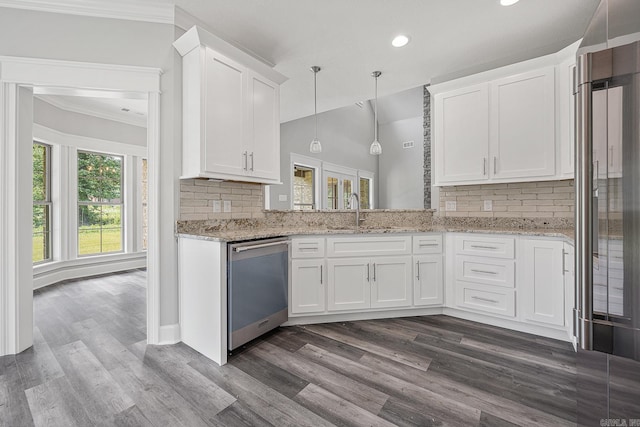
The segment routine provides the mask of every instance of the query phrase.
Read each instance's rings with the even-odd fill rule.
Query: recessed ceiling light
[[[518,2],[520,0],[500,0],[500,4],[503,6],[509,6],[514,4]]]
[[[402,47],[406,45],[409,41],[408,37],[404,35],[397,35],[392,41],[392,46],[397,47]]]

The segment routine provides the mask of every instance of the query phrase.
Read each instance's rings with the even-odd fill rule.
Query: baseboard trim
[[[146,253],[140,254],[119,254],[116,256],[97,257],[71,261],[62,261],[34,267],[33,284],[33,289],[39,289],[57,283],[61,281],[118,272],[147,267]]]
[[[177,324],[166,325],[160,326],[159,333],[159,345],[164,345],[175,344],[181,341],[180,332],[180,325],[176,323]]]
[[[288,326],[327,323],[364,320],[407,317],[433,315],[442,314],[444,308],[440,307],[434,307],[428,308],[418,308],[402,309],[373,312],[341,313],[336,314],[308,316],[292,317],[285,323],[281,326]]]

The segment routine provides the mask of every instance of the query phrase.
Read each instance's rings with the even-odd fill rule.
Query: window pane
[[[338,209],[338,178],[328,177],[327,180],[327,209]]]
[[[33,212],[32,239],[33,240],[32,261],[35,263],[50,259],[50,238],[51,234],[50,227],[50,205],[33,205]]]
[[[314,169],[296,165],[294,165],[293,190],[293,205],[295,210],[308,210],[315,209]]]
[[[122,161],[121,157],[92,153],[78,152],[78,200],[82,202],[90,202],[121,203]]]
[[[360,209],[371,209],[370,199],[370,184],[371,180],[368,178],[360,178]]]
[[[78,217],[79,230],[78,235],[78,254],[83,255],[122,251],[122,207],[119,205],[86,205],[84,206],[79,206]]]
[[[347,179],[343,179],[343,198],[344,204],[342,205],[346,208],[356,208],[350,206],[350,197],[353,192],[352,190],[353,184],[352,180]]]
[[[33,144],[33,201],[43,201],[47,199],[48,192],[47,189],[47,173],[48,163],[47,154],[48,152],[47,147],[41,144]]]

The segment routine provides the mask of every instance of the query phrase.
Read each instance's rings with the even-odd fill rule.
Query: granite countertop
[[[178,236],[208,240],[227,242],[231,242],[278,237],[284,237],[302,235],[350,235],[373,234],[406,233],[439,232],[455,232],[497,234],[508,234],[528,236],[535,236],[574,239],[574,229],[514,228],[486,227],[454,226],[431,226],[429,227],[404,227],[372,228],[362,227],[357,231],[353,228],[314,228],[310,227],[290,228],[257,228],[242,230],[226,230],[222,231],[216,230],[201,230],[196,233],[184,232],[177,233]]]

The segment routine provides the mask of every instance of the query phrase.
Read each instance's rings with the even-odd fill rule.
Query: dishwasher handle
[[[262,248],[280,245],[289,245],[289,241],[288,240],[286,241],[282,241],[266,243],[247,246],[242,246],[236,247],[232,250],[239,253],[244,251]]]

